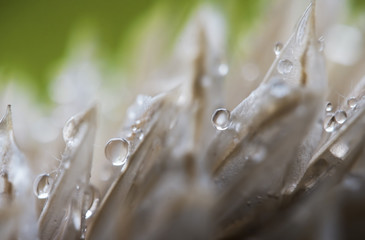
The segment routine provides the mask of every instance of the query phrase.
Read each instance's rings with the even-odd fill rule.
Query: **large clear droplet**
[[[347,120],[347,116],[346,112],[342,110],[337,110],[339,111],[336,111],[335,115],[335,119],[338,124],[342,124]]]
[[[280,60],[277,66],[277,69],[280,74],[286,74],[290,73],[293,67],[293,63],[289,60],[287,59],[283,59],[281,60]]]
[[[33,191],[35,195],[38,199],[44,199],[48,198],[50,192],[52,187],[53,182],[53,178],[48,174],[41,174],[36,177],[36,178],[33,185]]]
[[[331,102],[328,102],[326,105],[326,112],[331,112],[333,110],[333,106]]]
[[[336,126],[336,121],[334,115],[333,115],[326,117],[324,120],[324,129],[325,131],[331,133],[329,132],[333,132]]]
[[[129,153],[129,143],[126,139],[122,138],[113,138],[108,141],[108,142],[105,147],[105,155],[108,160],[115,166],[120,166],[124,164],[125,164],[127,157]]]
[[[354,97],[352,97],[347,100],[347,105],[352,109],[356,108],[357,104],[357,99]]]
[[[230,123],[230,113],[227,109],[221,108],[219,108],[213,113],[212,118],[211,120],[214,127],[218,130],[223,130],[227,129]]]
[[[277,42],[274,46],[274,52],[277,57],[279,56],[283,47],[283,44],[281,42]]]

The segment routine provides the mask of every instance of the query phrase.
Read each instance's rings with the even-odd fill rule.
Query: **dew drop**
[[[139,134],[138,139],[142,141],[144,138],[144,133],[141,131]]]
[[[335,156],[338,158],[342,159],[346,156],[349,151],[349,147],[346,143],[342,142],[337,142],[339,143],[336,143],[330,148],[330,152]]]
[[[342,110],[337,110],[339,111],[336,111],[335,115],[335,119],[338,124],[342,124],[347,120],[347,116],[346,112]]]
[[[356,108],[357,104],[357,99],[354,97],[352,97],[347,100],[347,105],[352,109]]]
[[[96,211],[97,207],[99,206],[100,198],[100,194],[98,190],[94,187],[93,186],[89,186],[85,192],[84,195],[84,209],[86,210],[85,214],[85,218],[88,219],[93,216]]]
[[[125,164],[129,151],[129,143],[126,139],[122,138],[111,138],[107,143],[105,147],[105,155],[108,160],[115,166],[120,166],[124,164]]]
[[[226,76],[228,74],[229,70],[229,68],[227,64],[221,63],[223,64],[220,64],[218,68],[218,72],[220,76]]]
[[[35,195],[38,199],[44,199],[48,198],[50,192],[52,187],[53,182],[53,178],[48,174],[41,174],[36,177],[36,178],[33,185],[33,191]]]
[[[324,119],[324,129],[325,131],[331,133],[329,132],[333,132],[336,126],[336,122],[334,114],[329,116]]]
[[[293,67],[293,63],[289,60],[287,59],[283,59],[281,60],[280,60],[277,66],[277,69],[280,74],[286,74],[290,73]]]
[[[326,112],[331,112],[333,110],[333,106],[331,102],[328,102],[326,106]]]
[[[0,176],[0,195],[3,194],[11,194],[12,186],[13,185],[9,182],[8,175],[7,173],[2,173]]]
[[[85,133],[87,125],[81,120],[77,119],[74,117],[73,117],[67,121],[63,129],[63,136],[65,143],[70,145],[74,145],[78,144],[81,139],[83,133]]]
[[[281,42],[277,42],[274,46],[274,52],[277,57],[279,56],[283,47],[283,44]]]
[[[227,109],[221,108],[219,108],[213,113],[212,118],[211,120],[214,127],[218,130],[226,130],[228,127],[230,123],[230,113]]]
[[[72,119],[68,120],[63,129],[63,137],[66,143],[67,142],[72,141],[74,137],[77,133],[76,124],[76,122],[74,118],[70,118]]]
[[[272,82],[270,90],[270,94],[275,97],[278,98],[282,98],[286,96],[290,93],[290,89],[288,85],[281,79],[273,79]]]

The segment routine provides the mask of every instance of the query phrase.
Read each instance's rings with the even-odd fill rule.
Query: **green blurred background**
[[[66,56],[71,34],[77,31],[82,32],[84,28],[92,29],[93,35],[97,37],[98,50],[103,59],[111,66],[121,67],[115,64],[122,59],[124,63],[133,52],[132,46],[137,29],[147,22],[151,12],[158,12],[167,23],[166,35],[171,41],[171,46],[190,15],[199,4],[207,2],[213,3],[223,10],[229,27],[228,32],[230,46],[236,42],[237,37],[251,27],[265,7],[272,1],[266,0],[214,0],[210,1],[196,0],[118,0],[101,1],[91,0],[71,0],[55,1],[43,0],[33,1],[19,0],[15,1],[7,0],[0,0],[0,86],[4,87],[8,81],[17,81],[28,88],[33,90],[40,101],[49,101],[48,91],[47,91],[52,71],[55,65]],[[352,8],[358,10],[364,8],[365,0],[351,0]]]

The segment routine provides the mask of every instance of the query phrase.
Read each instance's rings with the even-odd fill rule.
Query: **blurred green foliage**
[[[70,35],[80,22],[86,21],[95,29],[101,53],[111,63],[124,51],[126,55],[133,51],[129,47],[131,39],[128,35],[134,32],[132,28],[140,25],[134,24],[146,16],[151,9],[162,9],[171,29],[175,30],[174,34],[177,35],[188,17],[199,3],[212,2],[220,8],[226,16],[229,28],[229,47],[232,49],[240,35],[251,27],[262,11],[263,7],[271,1],[267,0],[185,0],[181,1],[163,0],[110,0],[106,1],[88,0],[68,0],[58,1],[40,0],[36,1],[18,0],[14,1],[8,0],[0,0],[0,83],[3,87],[7,81],[14,78],[33,89],[41,100],[48,100],[47,89],[50,78],[49,72],[56,61],[65,57]],[[365,8],[365,0],[351,0],[351,6],[358,11]]]
[[[21,81],[30,88],[34,89],[41,100],[48,99],[47,93],[48,81],[50,80],[49,71],[55,62],[65,56],[67,46],[71,33],[79,22],[88,21],[96,31],[100,45],[102,54],[112,62],[116,57],[116,49],[124,45],[123,49],[128,50],[128,41],[123,42],[128,36],[135,22],[142,18],[152,8],[163,8],[172,29],[176,29],[176,35],[183,25],[187,17],[202,0],[186,0],[182,1],[160,0],[110,0],[106,1],[88,0],[69,0],[57,1],[41,0],[35,1],[19,0],[15,1],[7,0],[0,0],[0,79],[2,87],[10,78]],[[224,1],[212,0],[227,13],[231,28],[231,32],[238,33],[243,25],[245,29],[257,14],[262,0],[230,0]],[[234,33],[232,38],[236,38]]]

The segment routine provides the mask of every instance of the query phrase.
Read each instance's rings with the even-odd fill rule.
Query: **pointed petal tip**
[[[11,105],[9,105],[11,104],[7,105],[6,111],[1,120],[0,121],[0,126],[2,126],[6,127],[7,130],[12,129],[12,118]]]

